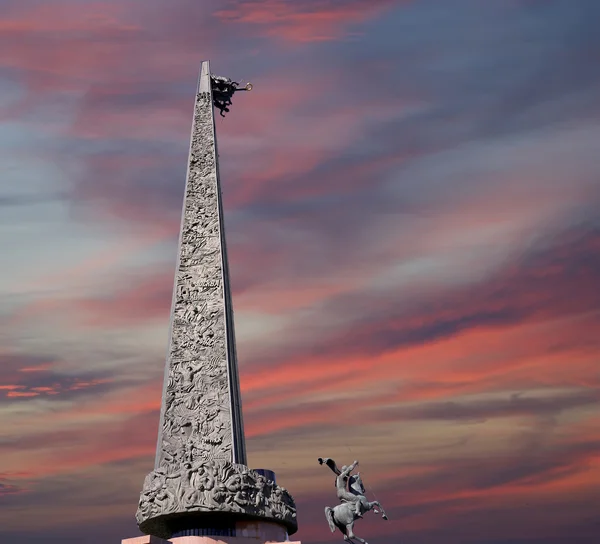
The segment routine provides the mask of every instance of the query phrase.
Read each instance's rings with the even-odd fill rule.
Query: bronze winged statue
[[[250,91],[253,87],[251,83],[246,84],[244,87],[240,87],[240,83],[233,81],[229,78],[211,75],[211,83],[213,98],[213,105],[220,110],[220,114],[223,118],[226,112],[230,112],[229,107],[232,103],[232,98],[235,92],[244,91]]]

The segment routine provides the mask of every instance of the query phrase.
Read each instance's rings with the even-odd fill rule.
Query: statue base
[[[122,540],[120,544],[301,544],[301,541],[290,541],[285,527],[272,523],[257,521],[242,521],[236,523],[236,536],[219,536],[215,535],[201,536],[182,536],[176,537],[166,540],[150,535],[146,535]]]

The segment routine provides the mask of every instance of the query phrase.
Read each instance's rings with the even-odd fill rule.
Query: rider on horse
[[[355,513],[357,517],[362,517],[361,504],[364,497],[362,494],[356,494],[357,489],[353,491],[348,484],[352,472],[358,465],[358,461],[355,460],[350,466],[343,466],[340,473],[336,478],[336,487],[338,499],[343,502],[353,503],[355,506]]]
[[[352,542],[354,539],[363,544],[367,544],[365,540],[355,535],[353,529],[354,523],[358,518],[362,518],[362,514],[371,510],[382,513],[383,519],[388,519],[386,514],[378,500],[369,502],[365,496],[365,489],[359,474],[351,475],[352,471],[359,465],[357,460],[349,466],[343,466],[340,470],[331,458],[319,458],[318,461],[321,465],[326,464],[336,475],[335,484],[338,498],[342,503],[332,508],[325,507],[325,515],[332,533],[337,528],[341,531],[346,541]]]

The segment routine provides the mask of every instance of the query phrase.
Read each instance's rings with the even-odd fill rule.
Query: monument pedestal
[[[251,521],[236,523],[236,536],[184,536],[176,537],[166,540],[150,535],[146,535],[122,540],[121,544],[301,544],[301,541],[290,541],[285,528],[276,524],[264,522],[256,522]]]

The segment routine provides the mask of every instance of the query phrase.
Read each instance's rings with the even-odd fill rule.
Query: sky
[[[210,59],[213,73],[254,84],[254,90],[235,97],[232,112],[217,125],[249,466],[272,469],[296,499],[301,542],[315,544],[342,541],[329,531],[322,510],[336,503],[332,474],[315,459],[330,456],[343,465],[357,458],[370,500],[380,499],[390,518],[387,522],[370,512],[355,528],[371,544],[592,544],[600,533],[600,75],[600,1],[587,0],[0,0],[0,543],[101,544],[139,535],[134,517],[143,479],[153,466],[194,94],[201,60]]]

